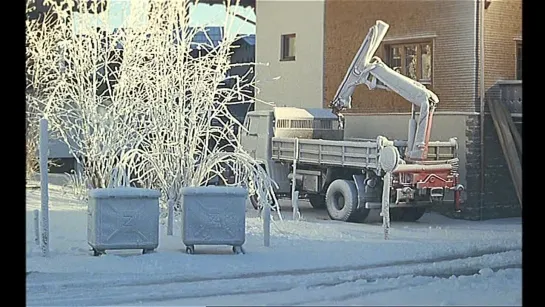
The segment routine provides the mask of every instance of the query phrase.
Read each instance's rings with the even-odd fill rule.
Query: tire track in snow
[[[409,276],[416,277],[425,277],[432,278],[431,280],[419,281],[408,280],[408,282],[399,285],[370,290],[364,290],[360,289],[355,291],[348,291],[342,294],[327,297],[327,301],[334,302],[338,302],[367,296],[368,295],[396,290],[407,287],[423,286],[437,281],[437,278],[446,279],[452,276],[460,277],[461,276],[471,276],[477,274],[479,274],[480,268],[458,268],[447,273],[441,273],[437,274],[429,271],[424,270],[421,272],[416,271]],[[330,287],[336,287],[343,284],[350,283],[354,283],[363,281],[368,283],[375,282],[382,280],[394,279],[410,275],[408,274],[388,274],[375,279],[355,278],[351,281],[332,283],[324,283],[317,287],[322,289]],[[512,264],[508,265],[494,266],[490,268],[495,272],[505,269],[514,268],[522,269],[522,264]],[[290,302],[290,305],[299,305],[314,304],[324,302],[324,298],[316,299],[294,302]]]
[[[112,286],[145,286],[158,285],[172,283],[190,283],[197,282],[221,280],[225,281],[269,277],[298,276],[319,273],[328,273],[343,272],[381,268],[385,268],[395,266],[430,263],[456,260],[461,259],[479,257],[487,255],[513,251],[521,251],[521,247],[513,248],[492,247],[467,253],[461,253],[421,259],[413,259],[366,265],[350,265],[320,268],[311,268],[262,272],[255,272],[236,274],[230,274],[211,277],[207,276],[203,277],[199,276],[187,276],[179,274],[172,276],[153,277],[145,280],[136,280],[132,279],[119,281],[119,278],[109,280],[102,278],[98,280],[92,280],[96,274],[91,274],[79,281],[62,281],[59,283],[53,283],[53,287],[86,288],[97,287],[101,288],[106,283]],[[58,276],[58,273],[47,273],[33,272],[27,279],[27,290],[37,287],[44,288],[44,281],[39,281],[38,275],[47,276]],[[140,274],[136,277],[144,277],[145,275]],[[37,281],[33,282],[33,277],[36,277]]]
[[[339,276],[344,281],[328,281],[320,282],[318,278],[303,286],[295,286],[288,290],[271,291],[249,291],[242,293],[231,293],[227,295],[220,294],[211,296],[185,297],[169,297],[162,299],[141,300],[141,303],[153,303],[178,300],[174,305],[215,305],[226,300],[228,305],[244,305],[250,302],[262,302],[262,304],[272,304],[278,306],[310,305],[314,306],[321,304],[332,305],[343,300],[352,299],[383,292],[392,291],[408,287],[424,286],[437,281],[438,278],[444,279],[453,276],[469,276],[478,274],[483,265],[476,264],[472,267],[458,267],[445,273],[444,268],[437,267],[432,270],[420,270],[416,269],[406,270],[400,273],[368,273],[352,276]],[[505,265],[492,266],[491,268],[495,273],[499,270],[511,268],[522,268],[521,257]],[[276,294],[273,302],[266,296],[260,298],[260,294]],[[419,280],[412,277],[426,277],[434,279]],[[331,288],[336,288],[337,294],[331,295]],[[352,284],[347,287],[341,286],[344,284]],[[268,302],[263,303],[263,299],[269,299]],[[304,285],[304,280],[298,282]],[[307,298],[297,300],[302,296]],[[451,262],[447,260],[444,264]],[[392,286],[392,282],[397,284]]]
[[[373,282],[378,279],[388,279],[397,278],[404,275],[411,275],[429,277],[448,278],[452,276],[468,276],[478,274],[481,268],[465,267],[467,268],[460,267],[456,267],[445,272],[437,273],[437,269],[431,268],[420,268],[415,270],[411,270],[405,273],[397,273],[383,274],[376,278],[375,277],[363,274],[354,275],[347,279],[336,281],[331,281],[313,285],[308,288],[330,287],[358,281],[365,280],[368,282]],[[505,265],[495,266],[490,269],[496,270],[512,268],[522,268],[521,264],[510,263]]]
[[[55,306],[66,305],[83,305],[120,304],[140,302],[156,302],[173,300],[210,299],[217,299],[225,297],[277,293],[287,292],[295,289],[320,293],[326,288],[336,287],[342,284],[363,281],[367,282],[376,280],[393,279],[408,275],[427,276],[445,275],[445,269],[457,265],[447,273],[451,275],[476,273],[498,253],[487,253],[477,256],[457,258],[453,260],[422,261],[409,264],[395,264],[379,267],[369,267],[352,271],[352,275],[346,276],[349,271],[342,271],[314,272],[310,274],[290,274],[266,276],[256,276],[245,278],[243,283],[226,283],[225,278],[200,281],[193,281],[173,282],[161,284],[151,283],[144,284],[138,283],[97,290],[93,298],[92,289],[70,288],[50,288],[41,293],[27,293],[27,305],[48,303]],[[521,257],[506,258],[503,264],[494,268],[521,266]],[[339,300],[370,294],[359,291],[352,291],[339,296]],[[372,291],[390,291],[405,285],[394,287],[379,288]],[[305,300],[297,303],[290,300],[284,304],[306,304],[310,300]],[[473,267],[463,266],[464,262],[473,260]],[[292,280],[276,280],[279,276],[292,277]],[[320,302],[327,298],[323,297],[314,302]],[[515,254],[519,250],[504,252]],[[107,282],[103,282],[102,287],[109,286]],[[429,267],[421,267],[430,264],[435,264]],[[326,296],[329,301],[332,296]]]
[[[408,287],[418,287],[437,282],[437,278],[448,278],[452,275],[408,275],[390,274],[390,275],[369,280],[356,280],[344,282],[343,283],[353,283],[350,288],[341,288],[337,291],[341,293],[336,295],[331,295],[329,290],[342,284],[342,283],[333,283],[311,284],[304,287],[294,287],[285,291],[272,291],[266,292],[262,290],[249,293],[245,296],[235,293],[227,295],[221,295],[205,297],[181,299],[171,298],[167,298],[163,300],[144,300],[139,303],[150,303],[167,302],[163,305],[216,305],[220,302],[226,302],[227,305],[247,305],[248,303],[259,302],[266,305],[285,306],[306,305],[313,306],[326,304],[330,306],[345,300],[357,298],[379,293],[393,291]],[[468,270],[463,268],[453,274],[456,276],[470,276],[479,273],[479,269]],[[515,265],[506,265],[491,268],[495,272],[502,269],[513,268],[521,268],[521,264]],[[399,279],[403,277],[407,278],[399,280],[397,285],[390,286],[389,280]],[[275,300],[271,302],[270,297],[260,295],[260,294],[274,294]],[[412,279],[414,277],[430,277],[424,280]],[[295,300],[291,298],[299,298],[302,296],[307,297],[307,299]],[[319,286],[324,284],[328,284],[328,286]],[[359,289],[354,291],[355,286]]]

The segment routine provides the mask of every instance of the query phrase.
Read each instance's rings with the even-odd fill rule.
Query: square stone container
[[[194,251],[194,245],[231,245],[234,253],[244,253],[242,246],[245,242],[245,230],[246,204],[248,197],[248,192],[245,188],[239,187],[206,186],[204,187],[187,187],[182,189],[182,240],[186,248],[186,252],[192,254]]]
[[[150,252],[157,248],[159,243],[159,202],[160,192],[156,190],[126,187],[118,188],[96,189],[90,191],[88,205],[88,229],[87,233],[88,243],[92,248],[96,257],[108,250],[133,249],[142,249],[144,253]]]

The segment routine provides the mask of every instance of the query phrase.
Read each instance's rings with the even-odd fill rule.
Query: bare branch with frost
[[[73,155],[82,164],[88,187],[103,188],[115,180],[111,174],[121,171],[128,173],[132,184],[161,190],[163,197],[162,204],[165,209],[168,198],[178,204],[180,187],[207,185],[215,177],[224,185],[244,185],[255,195],[262,206],[270,205],[277,208],[273,190],[274,183],[262,168],[244,151],[239,142],[237,132],[246,129],[229,111],[229,105],[253,100],[255,82],[248,74],[241,76],[227,76],[230,69],[241,64],[233,64],[230,59],[236,39],[233,14],[229,14],[223,26],[224,39],[218,43],[213,42],[197,44],[193,43],[195,35],[206,31],[201,27],[189,27],[189,0],[166,1],[151,0],[152,10],[140,0],[130,0],[131,9],[122,31],[115,32],[107,26],[98,31],[96,24],[109,25],[109,7],[100,15],[82,14],[78,20],[72,19],[66,9],[52,2],[52,11],[59,17],[52,23],[27,22],[27,51],[28,87],[32,97],[32,108],[36,118],[47,117],[54,133],[68,144]],[[227,178],[227,169],[235,176]],[[73,7],[73,1],[67,1],[68,7]],[[75,32],[74,24],[79,28],[79,33]],[[228,5],[227,10],[234,9]]]

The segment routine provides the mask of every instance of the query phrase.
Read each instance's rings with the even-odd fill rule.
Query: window
[[[280,60],[283,61],[294,61],[295,59],[295,41],[296,35],[294,34],[288,34],[286,35],[282,35],[281,40],[281,56]]]
[[[432,80],[432,66],[433,50],[431,42],[420,42],[417,43],[393,44],[385,46],[387,63],[394,70],[408,77],[418,81],[424,84],[431,84]]]
[[[333,120],[328,120],[324,119],[320,120],[319,119],[315,119],[314,122],[314,129],[332,130],[333,128]]]
[[[312,129],[313,124],[313,120],[291,120],[291,128],[302,129]]]
[[[289,119],[280,119],[276,121],[276,127],[279,128],[289,128]]]
[[[516,44],[516,80],[522,80],[522,42],[520,41],[519,40]]]

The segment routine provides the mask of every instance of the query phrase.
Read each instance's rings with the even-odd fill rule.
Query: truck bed
[[[368,168],[376,169],[378,166],[378,157],[377,144],[376,140],[368,139],[353,139],[341,141],[314,139],[284,138],[272,137],[272,159],[276,161],[287,162],[291,162],[295,159],[300,163],[324,166],[333,166],[359,168],[357,169]],[[456,139],[452,139],[447,142],[429,142],[428,160],[446,160],[456,158],[457,146]],[[407,141],[394,141],[394,145],[398,148],[401,154],[403,154]]]

